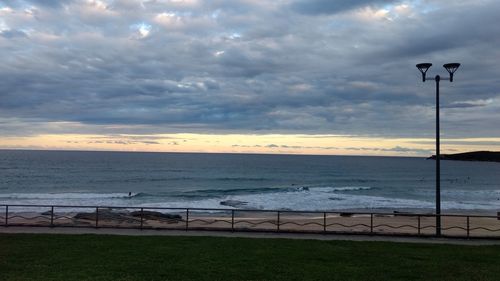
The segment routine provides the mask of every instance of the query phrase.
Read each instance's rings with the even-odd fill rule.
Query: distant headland
[[[486,151],[474,151],[476,152],[471,152],[452,154],[441,154],[440,157],[441,160],[447,160],[468,161],[477,161],[496,162],[500,162],[500,152]],[[436,158],[435,154],[430,157],[426,159],[436,159]]]

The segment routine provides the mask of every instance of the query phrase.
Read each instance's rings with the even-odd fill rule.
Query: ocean
[[[396,157],[284,155],[181,153],[97,152],[0,150],[0,204],[41,204],[103,206],[226,208],[251,209],[334,210],[411,210],[432,211],[435,203],[435,161],[422,158]],[[446,211],[456,211],[492,213],[500,210],[500,163],[449,161],[442,161],[442,208]]]

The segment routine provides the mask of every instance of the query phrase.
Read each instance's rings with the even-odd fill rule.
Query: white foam
[[[133,197],[138,195],[140,193],[131,193],[130,197],[128,193],[80,193],[74,192],[76,193],[20,193],[0,194],[0,200],[13,199],[38,199],[42,200],[51,199],[94,199],[117,198],[128,198]]]
[[[421,200],[397,198],[390,198],[379,196],[362,195],[349,193],[349,194],[336,192],[346,190],[330,187],[319,187],[308,190],[252,194],[240,195],[231,195],[220,198],[214,198],[191,201],[184,200],[180,201],[163,202],[152,204],[144,204],[157,207],[222,208],[231,208],[231,207],[219,205],[221,201],[232,200],[247,202],[244,209],[267,209],[316,210],[314,211],[329,210],[356,209],[377,209],[381,208],[388,209],[434,209],[435,203],[432,199],[428,200]],[[442,209],[484,210],[498,209],[500,202],[494,200],[486,201],[442,201]],[[349,187],[347,190],[360,190]]]
[[[344,187],[316,187],[312,188],[315,190],[334,191],[353,191],[368,190],[372,189],[372,187],[366,186],[346,186]]]
[[[17,205],[42,205],[87,206],[129,206],[133,205],[134,197],[140,193],[132,193],[130,197],[127,193],[11,193],[9,194],[0,194],[0,204]],[[14,211],[14,207],[10,209]]]
[[[303,210],[330,210],[391,208],[406,209],[430,209],[434,208],[433,196],[424,196],[429,199],[424,200],[401,198],[393,198],[363,194],[349,191],[357,191],[370,190],[372,187],[356,186],[334,187],[313,187],[306,189],[233,195],[228,195],[219,197],[194,200],[186,198],[181,199],[177,198],[147,196],[143,197],[136,193],[129,197],[127,193],[22,193],[0,194],[0,204],[53,205],[92,206],[119,206],[187,208],[232,208],[220,204],[221,201],[232,200],[247,202],[245,209],[280,209]],[[484,192],[480,194],[489,194],[489,197],[481,196],[477,197],[475,191],[456,191],[455,196],[449,197],[448,194],[453,194],[452,191],[445,192],[443,197],[442,208],[447,209],[480,210],[500,210],[500,202],[497,197],[500,192],[496,191]]]

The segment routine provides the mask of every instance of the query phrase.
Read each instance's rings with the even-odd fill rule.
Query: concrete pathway
[[[366,241],[382,241],[389,242],[412,243],[452,244],[461,245],[500,245],[500,240],[476,239],[462,239],[418,237],[411,237],[356,235],[324,234],[306,234],[284,233],[269,233],[247,232],[206,231],[202,231],[192,230],[188,231],[172,230],[143,230],[135,229],[79,228],[65,228],[35,227],[12,227],[0,227],[0,233],[11,234],[19,233],[52,234],[65,234],[69,235],[88,234],[113,235],[144,236],[199,236],[222,237],[264,238],[301,239],[324,240]]]

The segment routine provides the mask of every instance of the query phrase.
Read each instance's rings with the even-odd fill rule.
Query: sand
[[[96,225],[95,217],[83,218],[75,218],[77,212],[60,212],[56,209],[53,216],[48,212],[25,212],[18,210],[10,212],[7,221],[4,212],[0,212],[0,226],[8,224],[8,226],[37,226],[103,228],[138,228],[149,229],[194,230],[214,230],[280,232],[315,233],[353,233],[358,234],[419,235],[423,236],[434,235],[436,219],[431,215],[395,214],[391,213],[363,214],[341,213],[303,213],[282,211],[278,212],[231,210],[213,212],[190,210],[188,219],[186,212],[151,209],[150,211],[181,214],[182,219],[148,218],[148,219],[130,216],[130,209],[115,209],[111,210],[103,208],[99,210],[99,219]],[[452,237],[473,237],[500,238],[500,219],[496,216],[474,215],[468,216],[462,214],[456,215],[442,216],[442,235]],[[96,209],[87,209],[86,212],[91,212]]]

